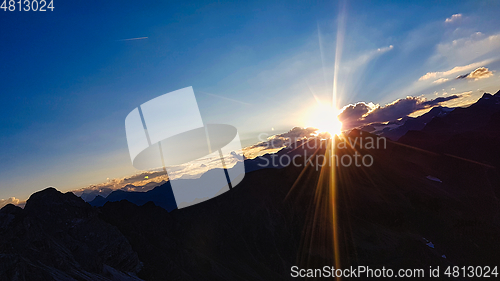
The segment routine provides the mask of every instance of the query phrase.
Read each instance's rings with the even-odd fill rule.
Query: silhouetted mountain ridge
[[[410,117],[407,118],[403,125],[393,129],[389,130],[385,130],[379,135],[396,141],[410,130],[422,130],[433,118],[438,117],[442,117],[450,113],[455,108],[450,108],[438,106],[433,108],[428,112],[420,116],[414,118]]]
[[[114,227],[99,219],[97,210],[93,208],[71,192],[62,193],[53,188],[48,188],[33,194],[28,200],[24,210],[9,204],[0,210],[0,264],[0,280],[140,280],[134,275],[140,270],[141,266],[139,259],[124,236]]]
[[[118,190],[114,191],[105,198],[99,195],[93,200],[89,204],[93,206],[103,206],[107,202],[114,202],[124,200],[128,200],[128,201],[140,206],[148,202],[152,202],[168,211],[170,211],[177,208],[170,183],[170,181],[165,183],[150,190],[146,192],[129,192],[122,190]]]
[[[231,190],[204,202],[170,212],[150,201],[139,206],[126,200],[107,202],[101,207],[93,207],[71,193],[63,193],[51,188],[32,194],[24,210],[9,204],[0,210],[0,280],[110,280],[134,280],[136,275],[145,280],[289,280],[292,265],[302,268],[321,268],[326,265],[340,264],[341,269],[360,265],[379,268],[403,269],[471,265],[494,266],[500,263],[498,238],[500,234],[500,178],[497,168],[442,153],[419,149],[388,140],[386,147],[371,149],[362,146],[372,134],[353,129],[347,137],[365,139],[334,153],[340,158],[357,153],[374,157],[371,167],[341,166],[315,166],[316,158],[308,163],[307,157],[328,155],[329,140],[321,140],[321,147],[308,147],[307,143],[282,150],[275,155],[267,155],[267,160],[277,156],[294,156],[302,166],[284,166],[280,164],[279,169],[265,169],[253,162],[258,169],[247,173],[241,183]],[[422,131],[409,131],[405,136],[414,132],[422,133],[422,144],[433,144],[436,134],[443,134],[446,147],[456,147],[454,138],[472,135],[475,141],[485,139],[488,144],[475,146],[477,155],[499,155],[490,142],[499,129],[500,113],[496,109],[496,94],[483,100],[482,104],[432,119]],[[474,120],[485,120],[472,131],[458,132],[459,126],[443,127],[439,124],[453,124],[471,115]],[[161,197],[169,187],[165,184],[141,195],[145,201],[154,192]],[[117,191],[117,198],[128,194]]]
[[[465,108],[457,108],[445,116],[433,118],[421,131],[410,131],[402,137],[399,141],[405,144],[440,153],[445,153],[495,166],[500,168],[500,146],[497,145],[500,143],[500,91],[493,95],[486,93],[475,103]]]

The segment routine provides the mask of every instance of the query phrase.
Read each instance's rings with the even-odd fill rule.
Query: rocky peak
[[[493,97],[493,95],[489,93],[484,93],[482,97],[480,98],[483,99],[491,99],[489,98]]]
[[[0,215],[12,214],[15,215],[23,211],[23,209],[19,207],[12,204],[8,204],[6,205],[0,209]]]
[[[39,280],[137,280],[135,274],[142,268],[136,253],[131,247],[126,238],[114,227],[103,221],[99,218],[97,210],[72,193],[62,193],[54,188],[47,188],[33,194],[28,200],[24,210],[11,204],[6,206],[0,210],[0,263],[4,266],[0,267],[0,280],[14,280],[15,276],[42,276]],[[107,277],[111,274],[122,277]]]
[[[27,201],[24,210],[34,216],[40,218],[46,218],[52,220],[56,218],[59,220],[63,220],[77,218],[86,218],[97,215],[96,211],[88,204],[84,202],[84,200],[70,192],[66,193],[62,193],[54,188],[50,187],[33,194],[30,197]]]
[[[499,103],[500,105],[500,91],[493,95],[489,93],[484,93],[482,97],[473,105],[471,106],[478,106],[482,108],[489,108],[495,110],[499,109],[500,108]]]

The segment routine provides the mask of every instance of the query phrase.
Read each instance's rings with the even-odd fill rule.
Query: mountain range
[[[407,116],[399,120],[395,120],[384,123],[374,123],[360,127],[358,129],[376,134],[387,138],[396,141],[404,135],[411,130],[421,130],[435,117],[443,117],[455,109],[441,106],[436,106],[438,107],[433,107],[430,111],[424,114],[417,117],[411,117]]]
[[[399,140],[401,143],[444,154],[452,155],[494,166],[500,168],[500,146],[498,145],[500,142],[500,90],[495,95],[485,93],[477,102],[466,108],[457,108],[445,116],[438,116],[434,118],[421,130],[411,130]]]
[[[62,193],[50,187],[31,195],[23,209],[10,204],[0,210],[0,280],[289,280],[292,266],[303,268],[321,268],[326,265],[335,265],[344,268],[361,265],[373,268],[422,268],[472,265],[493,266],[500,264],[500,244],[496,241],[500,234],[500,176],[498,170],[498,134],[500,126],[500,92],[493,95],[486,94],[475,104],[467,108],[457,108],[442,115],[435,111],[420,131],[409,129],[398,141],[388,141],[385,147],[370,149],[358,144],[334,152],[340,157],[357,153],[374,157],[371,167],[319,167],[315,165],[262,167],[262,163],[284,154],[297,156],[297,163],[307,163],[305,155],[328,156],[327,145],[312,149],[304,142],[260,159],[246,160],[247,173],[241,183],[226,193],[188,208],[178,209],[162,197],[170,193],[166,183],[144,193],[119,191],[92,201],[93,206],[71,192]],[[365,131],[353,130],[345,137],[365,139],[378,137]],[[331,185],[331,178],[336,178],[336,185]],[[347,140],[338,138],[336,143]],[[319,140],[325,144],[331,140]]]

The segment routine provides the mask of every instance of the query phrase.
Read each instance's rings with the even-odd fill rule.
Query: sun
[[[308,126],[316,128],[321,132],[328,132],[332,136],[336,135],[340,135],[342,131],[342,123],[338,120],[338,116],[339,112],[338,110],[328,105],[322,103],[318,103],[317,105],[310,110],[308,121]]]

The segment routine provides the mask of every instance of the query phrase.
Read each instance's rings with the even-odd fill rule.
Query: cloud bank
[[[473,63],[463,66],[458,66],[454,67],[451,69],[446,71],[434,72],[429,72],[422,76],[417,80],[422,81],[423,81],[431,79],[438,79],[433,82],[434,83],[440,83],[436,81],[442,81],[441,83],[447,80],[441,80],[440,78],[466,71],[470,69],[472,69],[480,67],[485,64],[489,62],[490,61],[483,61],[479,62]]]
[[[376,105],[372,103],[358,102],[359,103],[349,105],[344,108],[339,116],[339,120],[343,123],[343,129],[348,129],[375,122],[385,122],[399,119],[419,110],[425,109],[439,105],[444,102],[462,97],[458,95],[452,95],[445,97],[440,97],[433,99],[428,99],[421,97],[413,97],[409,96],[403,99],[399,99],[391,103],[384,106]]]
[[[86,201],[90,201],[98,195],[105,197],[115,190],[121,189],[127,191],[146,191],[168,180],[169,178],[167,174],[163,171],[145,171],[140,173],[122,178],[108,179],[105,183],[95,184],[86,187],[71,191],[76,195],[83,198]]]

